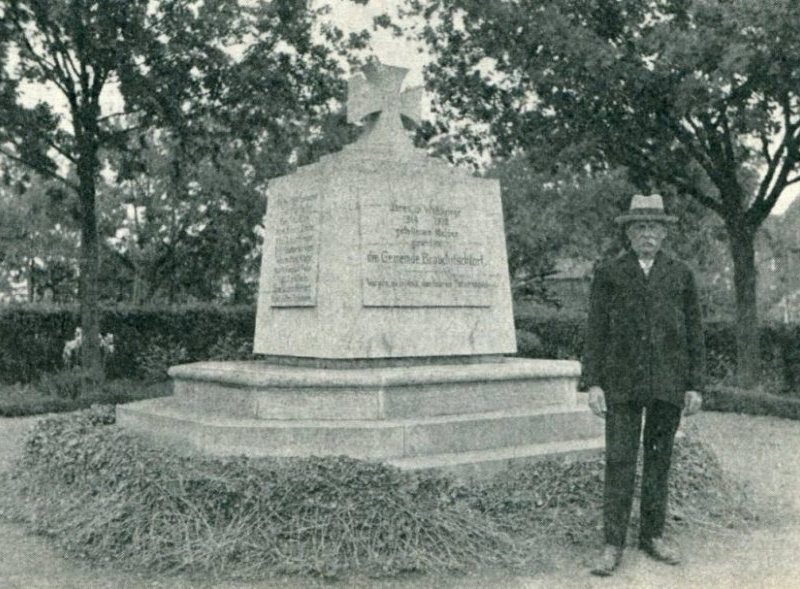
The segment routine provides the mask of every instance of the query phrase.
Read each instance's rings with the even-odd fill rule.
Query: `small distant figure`
[[[604,547],[590,573],[607,577],[617,569],[622,558],[633,500],[637,459],[644,416],[644,461],[641,495],[640,549],[655,560],[675,566],[681,561],[679,551],[663,537],[667,507],[668,478],[674,439],[682,414],[688,416],[700,411],[705,356],[702,325],[695,280],[689,267],[661,250],[669,228],[678,219],[665,213],[661,195],[634,195],[628,213],[617,217],[629,241],[629,250],[598,266],[592,283],[581,389],[588,392],[590,409],[605,420],[606,453],[604,503]]]
[[[73,339],[66,342],[63,349],[62,356],[63,363],[66,368],[71,369],[80,363],[80,351],[82,343],[82,330],[80,327],[76,327]]]
[[[62,352],[62,360],[64,365],[68,370],[80,364],[80,352],[82,344],[82,329],[76,326],[73,339],[66,342]],[[115,349],[114,344],[114,337],[113,333],[109,333],[100,336],[99,344],[103,357],[104,362],[109,355],[113,354]]]

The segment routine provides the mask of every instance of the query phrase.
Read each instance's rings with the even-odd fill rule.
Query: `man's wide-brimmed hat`
[[[616,223],[620,224],[637,221],[660,221],[666,223],[675,223],[679,220],[674,216],[665,213],[662,196],[658,194],[648,195],[643,195],[637,194],[632,197],[630,207],[627,213],[620,215],[615,218]]]

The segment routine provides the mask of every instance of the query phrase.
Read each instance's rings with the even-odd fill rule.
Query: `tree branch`
[[[723,103],[731,104],[741,100],[743,100],[753,93],[753,89],[755,86],[755,76],[751,76],[746,79],[739,86],[732,88],[726,99],[723,99]]]
[[[136,271],[137,269],[134,263],[130,260],[128,256],[119,251],[108,244],[106,239],[101,239],[101,247],[108,252],[115,256],[119,262],[123,264],[127,269],[132,271]]]
[[[704,131],[701,126],[696,125],[693,119],[688,115],[685,118],[686,121],[691,128],[693,133],[698,139],[701,145],[707,146],[708,144],[706,135]]]
[[[731,138],[731,133],[728,118],[726,112],[723,110],[721,114],[720,120],[722,124],[723,132],[722,138],[723,144],[723,152],[729,166],[735,170],[737,167],[736,157]]]
[[[711,168],[713,172],[709,174],[711,178],[718,186],[721,179],[718,171],[725,167],[724,154],[724,150],[720,139],[717,132],[716,125],[708,115],[701,116],[701,121],[708,140],[708,156],[711,161]]]
[[[764,144],[768,141],[763,134],[761,137],[762,143],[762,152],[766,152],[767,158],[767,170],[759,185],[756,195],[755,201],[760,201],[766,196],[773,179],[782,155],[786,148],[786,134],[781,142],[772,156],[769,156],[768,146]]]
[[[772,156],[769,151],[769,137],[764,133],[759,133],[759,140],[761,144],[761,154],[768,166],[773,160]]]
[[[102,123],[113,118],[123,116],[135,114],[134,112],[130,112],[120,111],[122,112],[112,113],[98,118],[98,123],[102,124]]]
[[[704,206],[717,213],[720,217],[724,218],[725,214],[725,208],[722,203],[708,196],[701,191],[687,178],[678,176],[673,172],[669,172],[661,168],[653,156],[640,151],[631,157],[626,157],[624,149],[620,154],[622,156],[624,164],[631,168],[643,167],[656,178],[662,182],[673,184],[689,195],[694,198]]]
[[[800,127],[800,123],[793,123],[791,119],[791,98],[785,93],[780,101],[783,112],[784,134],[780,144],[775,153],[766,173],[759,186],[756,197],[746,215],[747,221],[758,226],[767,216],[788,184],[788,177],[798,162],[800,155],[799,147],[800,139],[794,136]],[[780,167],[777,177],[775,179],[775,171]],[[781,163],[780,154],[785,154]]]
[[[61,41],[56,35],[51,34],[51,24],[49,20],[40,27],[48,43],[48,52],[57,66],[66,86],[74,93],[75,89],[72,75],[70,75],[70,70],[73,75],[77,75],[77,71],[75,68],[65,42]],[[61,62],[58,61],[60,56]]]
[[[675,138],[685,147],[691,156],[703,169],[713,182],[717,174],[713,164],[714,163],[708,152],[710,149],[710,139],[706,131],[698,129],[693,136],[675,121],[671,117],[665,116],[659,116],[660,119],[672,133]],[[701,144],[705,143],[709,147],[705,150],[701,150],[695,143],[695,136],[699,139]],[[697,128],[691,119],[686,118],[693,130]]]
[[[72,58],[71,54],[68,49],[69,48],[64,47],[63,54],[65,60],[66,68],[70,70],[74,76],[78,76],[79,70]]]
[[[798,145],[794,142],[786,146],[786,155],[780,167],[779,173],[767,195],[761,198],[756,199],[745,214],[745,221],[754,228],[757,228],[767,216],[788,184],[788,179],[789,175],[794,169],[798,162]]]
[[[72,190],[76,191],[78,190],[78,186],[57,173],[43,166],[36,164],[7,151],[0,146],[0,154],[12,160],[22,164],[32,169],[38,173],[56,180],[62,183]]]
[[[122,129],[100,130],[100,134],[101,138],[111,137],[128,134],[128,133],[139,130],[148,128],[147,124],[138,124]]]
[[[673,176],[667,181],[677,184],[682,190],[690,195],[707,208],[717,213],[720,217],[725,218],[725,208],[723,204],[700,191],[694,184],[677,176]]]
[[[51,139],[46,136],[41,138],[52,148],[69,161],[76,164],[76,158],[71,154],[58,145],[55,141]]]
[[[43,57],[36,52],[31,42],[25,32],[21,24],[15,20],[14,24],[18,32],[23,44],[30,56],[44,72],[47,78],[53,82],[66,96],[69,96],[69,90],[64,79],[60,79],[58,72],[58,68],[57,64],[51,64]]]
[[[95,102],[99,102],[99,98],[108,76],[109,72],[105,71],[95,72],[95,77],[91,87],[90,91],[92,98]]]

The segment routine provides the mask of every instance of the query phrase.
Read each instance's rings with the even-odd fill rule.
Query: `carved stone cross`
[[[400,92],[401,84],[409,69],[377,63],[365,66],[362,70],[363,76],[355,76],[348,82],[348,122],[353,123],[360,121],[363,117],[376,112],[381,113],[375,126],[361,139],[366,142],[395,145],[408,142],[400,118],[401,114],[416,122],[420,120],[420,104],[423,88],[417,87]]]

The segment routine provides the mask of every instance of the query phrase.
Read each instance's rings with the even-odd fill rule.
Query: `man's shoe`
[[[671,565],[678,565],[681,561],[681,557],[677,549],[671,546],[661,537],[640,540],[639,548],[654,559],[660,562]]]
[[[623,548],[606,544],[601,554],[590,571],[592,575],[601,576],[610,576],[618,567],[622,558]]]

